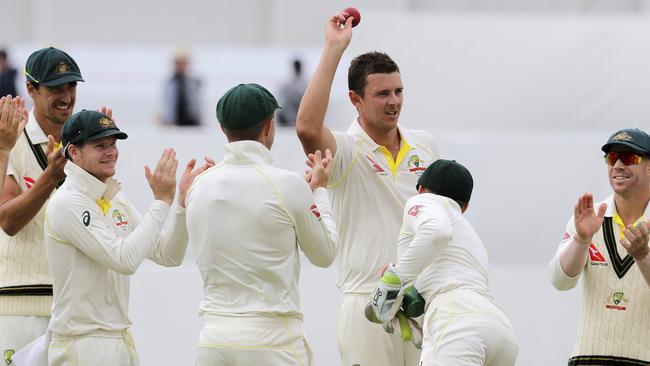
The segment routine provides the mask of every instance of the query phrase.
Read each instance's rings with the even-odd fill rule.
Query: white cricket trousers
[[[311,350],[304,336],[301,319],[297,318],[277,316],[232,316],[204,314],[203,318],[205,323],[200,335],[196,366],[312,366],[312,355]]]
[[[66,337],[52,333],[48,351],[48,366],[133,366],[139,366],[139,359],[130,332],[127,330],[114,332],[104,331],[96,331],[89,335]]]
[[[370,294],[345,294],[341,305],[337,328],[337,336],[342,365],[347,366],[357,365],[362,366],[416,366],[420,356],[420,351],[410,341],[405,343],[397,333],[391,334],[386,333],[380,324],[372,323],[365,318],[364,309],[370,298]]]
[[[511,323],[499,308],[491,301],[479,293],[469,290],[453,290],[436,296],[427,307],[423,324],[423,345],[420,366],[514,366],[517,357],[518,349],[516,337]]]
[[[0,316],[0,365],[12,365],[12,363],[7,363],[11,355],[45,333],[49,325],[50,317],[24,316]]]

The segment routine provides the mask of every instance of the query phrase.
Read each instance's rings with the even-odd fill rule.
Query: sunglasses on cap
[[[607,164],[611,166],[615,165],[618,160],[620,160],[626,166],[638,164],[642,161],[642,156],[636,153],[627,151],[622,152],[618,152],[610,151],[605,154],[605,159]]]

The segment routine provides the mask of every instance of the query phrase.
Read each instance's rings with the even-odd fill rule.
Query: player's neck
[[[364,130],[373,141],[379,145],[386,147],[393,157],[394,160],[397,156],[400,149],[400,136],[397,127],[389,131],[381,131],[364,126]]]
[[[34,116],[36,120],[46,136],[51,135],[54,137],[55,141],[60,142],[61,138],[62,125],[53,122],[38,111],[38,110],[34,109]]]
[[[650,189],[645,189],[644,191],[636,194],[626,194],[628,195],[615,194],[614,198],[616,206],[616,211],[626,225],[632,224],[639,218],[643,216],[650,201]]]

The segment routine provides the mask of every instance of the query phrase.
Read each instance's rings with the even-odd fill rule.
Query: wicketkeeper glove
[[[395,333],[395,329],[404,342],[412,341],[418,349],[421,349],[423,336],[422,330],[419,324],[413,319],[409,318],[403,310],[399,310],[396,314],[396,316],[389,321],[382,324],[383,330],[390,334]],[[369,303],[364,310],[365,315],[368,320],[374,323],[381,323],[374,313],[371,304]]]
[[[416,318],[424,314],[426,302],[422,296],[420,295],[415,286],[411,285],[403,290],[403,294],[404,294],[402,303],[401,308],[404,312],[409,318]]]
[[[403,297],[403,288],[401,280],[397,273],[393,264],[390,264],[385,271],[377,288],[371,296],[370,302],[375,315],[381,323],[386,323],[392,319],[400,308]]]
[[[392,320],[383,325],[385,331],[392,334],[396,329],[402,340],[406,342],[412,341],[416,348],[421,349],[423,336],[422,330],[419,324],[415,320],[410,318],[400,309]]]

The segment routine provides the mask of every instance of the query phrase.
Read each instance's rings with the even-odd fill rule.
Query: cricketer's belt
[[[0,287],[0,296],[53,296],[52,285],[48,284],[38,284],[34,285],[26,285],[12,286]]]

